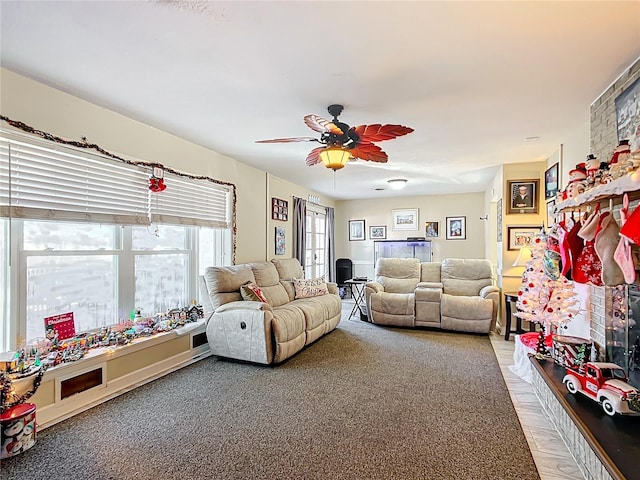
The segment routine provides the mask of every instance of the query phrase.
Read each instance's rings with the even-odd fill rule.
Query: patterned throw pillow
[[[328,293],[327,285],[323,276],[313,279],[293,279],[293,282],[295,290],[295,298],[306,298],[324,295]]]
[[[240,287],[240,292],[243,300],[248,301],[256,301],[264,303],[268,303],[266,298],[264,294],[258,285],[252,282],[248,282]]]

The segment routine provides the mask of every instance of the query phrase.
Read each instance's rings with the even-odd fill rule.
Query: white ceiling
[[[6,68],[194,142],[336,199],[371,198],[387,196],[484,191],[499,164],[545,160],[589,121],[589,106],[640,54],[640,1],[472,2],[324,1],[61,1],[1,1],[1,65]],[[346,106],[339,120],[349,124],[396,123],[415,128],[410,135],[377,144],[390,155],[387,165],[357,160],[335,174],[320,165],[306,167],[304,159],[315,143],[258,144],[254,140],[295,136],[320,136],[304,125],[302,116],[313,113],[331,119],[325,107],[336,102]],[[374,191],[396,176],[410,179],[404,191]]]

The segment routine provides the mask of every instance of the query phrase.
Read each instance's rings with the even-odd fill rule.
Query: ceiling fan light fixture
[[[331,169],[335,171],[340,169],[344,167],[349,160],[350,155],[349,151],[344,149],[344,148],[334,146],[328,147],[319,153],[320,158],[326,167]]]
[[[396,190],[400,190],[404,188],[405,187],[408,180],[406,179],[392,179],[387,181],[391,189]]]

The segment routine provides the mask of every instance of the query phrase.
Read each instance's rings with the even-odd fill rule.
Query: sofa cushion
[[[287,259],[272,259],[271,261],[275,266],[279,276],[281,283],[289,295],[289,300],[292,301],[295,299],[295,292],[293,284],[293,278],[303,278],[304,274],[303,270],[298,259],[294,258],[289,258]]]
[[[249,264],[255,278],[255,282],[261,289],[268,303],[273,307],[278,307],[287,303],[290,301],[288,293],[280,282],[278,273],[274,264],[270,262],[258,262]]]
[[[237,265],[235,266],[225,266],[207,267],[205,270],[204,278],[210,299],[212,308],[214,309],[221,305],[235,301],[241,301],[240,287],[247,282],[256,282],[251,268],[247,265]]]
[[[241,287],[240,292],[243,300],[248,301],[255,301],[264,303],[268,303],[265,297],[260,288],[256,283],[249,282]]]
[[[313,279],[293,279],[293,283],[295,291],[295,299],[314,297],[324,295],[328,293],[327,285],[323,276]]]
[[[441,269],[441,275],[444,293],[452,295],[471,296],[478,295],[482,288],[493,284],[492,275],[491,264],[488,260],[482,259],[443,259]]]
[[[376,276],[375,280],[384,287],[385,292],[394,293],[412,293],[420,280],[420,260],[416,258],[379,258],[376,263]]]
[[[420,282],[437,283],[441,283],[441,262],[422,262],[420,265]]]

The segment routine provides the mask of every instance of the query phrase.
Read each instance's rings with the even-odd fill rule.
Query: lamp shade
[[[392,180],[388,180],[389,187],[394,190],[400,190],[404,188],[408,180],[406,179],[390,179]]]
[[[349,151],[340,147],[327,147],[325,150],[321,151],[319,155],[325,166],[335,171],[344,167],[349,159],[350,156]]]
[[[515,267],[526,266],[527,262],[532,259],[532,253],[531,249],[527,244],[521,248],[515,261],[512,266]]]

